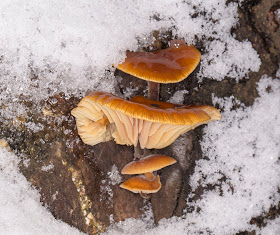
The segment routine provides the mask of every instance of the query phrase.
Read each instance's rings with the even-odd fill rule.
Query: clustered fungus
[[[82,99],[76,108],[70,112],[76,119],[77,129],[80,136],[84,143],[92,145],[113,140],[118,144],[132,146],[144,149],[161,149],[170,145],[182,134],[204,124],[221,119],[221,115],[219,110],[209,105],[180,105],[158,101],[159,95],[159,83],[173,83],[180,82],[193,72],[200,60],[201,54],[194,46],[189,46],[182,40],[172,40],[169,48],[152,52],[128,52],[125,62],[116,67],[124,72],[148,81],[148,99],[141,96],[136,96],[128,100],[116,96],[105,92],[96,91],[91,93]],[[120,187],[141,195],[158,192],[161,187],[160,177],[152,172],[176,163],[176,160],[168,156],[162,155],[150,155],[146,157],[128,164],[122,170],[121,174],[139,174],[121,184]]]
[[[197,66],[200,60],[201,56],[200,52],[193,46],[189,46],[182,40],[172,40],[169,48],[161,50],[150,52],[127,52],[127,56],[124,62],[116,67],[124,72],[147,81],[148,81],[148,97],[155,100],[158,100],[159,87],[159,83],[176,83],[181,81],[190,75]]]
[[[137,161],[133,161],[129,163],[122,169],[121,174],[144,174],[148,181],[149,180],[154,180],[155,176],[154,176],[153,172],[173,164],[177,162],[174,158],[164,155],[155,154],[153,155],[149,155],[142,159]]]
[[[161,184],[159,176],[152,173],[177,162],[174,158],[164,155],[160,155],[156,154],[154,155],[149,155],[142,159],[137,161],[133,161],[129,163],[122,169],[121,174],[145,174],[143,175],[135,176],[129,179],[120,185],[120,187],[128,190],[134,193],[140,193],[141,196],[145,197],[145,194],[155,193],[158,192],[161,187]]]
[[[150,100],[140,96],[135,97],[130,100],[126,100],[108,93],[102,92],[94,92],[83,98],[76,108],[72,110],[72,115],[76,117],[78,132],[84,142],[90,145],[93,145],[114,139],[117,144],[126,145],[133,145],[136,147],[139,141],[141,149],[160,149],[166,147],[172,143],[182,134],[198,126],[221,118],[219,111],[213,107],[204,105],[200,106],[192,105],[188,106]]]

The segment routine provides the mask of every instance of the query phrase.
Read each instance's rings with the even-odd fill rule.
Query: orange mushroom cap
[[[180,82],[192,73],[197,66],[200,60],[201,56],[200,52],[193,46],[189,46],[182,40],[172,40],[169,48],[161,50],[150,52],[127,52],[127,57],[124,63],[118,65],[117,68],[124,72],[145,80],[160,83],[173,83]]]
[[[96,103],[100,105],[122,113],[131,117],[149,121],[169,124],[180,125],[190,125],[208,120],[211,118],[206,112],[195,106],[186,106],[176,105],[169,103],[159,101],[155,101],[147,99],[143,97],[141,98],[142,102],[141,103],[139,97],[134,99],[128,100],[124,99],[105,92],[92,92],[87,98]]]
[[[71,111],[72,115],[76,117],[78,131],[83,141],[88,144],[93,145],[98,143],[107,141],[113,138],[119,144],[132,145],[136,146],[139,140],[140,148],[163,148],[173,143],[178,136],[198,126],[221,118],[220,111],[210,106],[191,106],[179,105],[146,99],[142,97],[136,97],[131,100],[126,100],[104,92],[94,92],[83,98],[76,108]]]
[[[173,164],[177,162],[174,158],[164,155],[155,154],[153,155],[149,155],[142,159],[137,161],[133,161],[129,163],[122,169],[121,174],[142,174],[144,173],[156,171],[165,167]]]
[[[161,184],[159,176],[156,176],[155,179],[156,180],[150,181],[146,179],[142,176],[136,176],[129,179],[121,184],[120,187],[130,191],[134,193],[147,193],[147,194],[151,193],[155,193],[159,191],[161,187]]]

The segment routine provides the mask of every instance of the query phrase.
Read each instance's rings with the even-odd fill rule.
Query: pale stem
[[[146,193],[141,192],[139,193],[142,198],[146,199],[150,199],[151,197],[151,195]]]
[[[134,160],[133,158],[134,162],[136,160],[142,159],[144,157],[144,153],[145,154],[143,149],[141,149],[140,144],[138,141],[136,148],[135,146],[134,149]]]

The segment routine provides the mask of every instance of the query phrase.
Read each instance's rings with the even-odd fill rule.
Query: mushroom
[[[177,105],[158,101],[154,101],[138,96],[130,100],[126,100],[105,92],[94,92],[83,98],[76,108],[71,111],[72,115],[76,117],[78,131],[83,141],[88,144],[93,145],[98,143],[107,141],[113,138],[117,144],[137,146],[138,141],[142,149],[147,148],[149,149],[154,148],[160,149],[165,147],[174,142],[176,138],[187,131],[191,130],[198,126],[221,118],[220,111],[210,106],[193,106]]]
[[[120,187],[124,189],[128,190],[134,193],[140,193],[140,195],[144,198],[148,198],[146,194],[155,193],[159,191],[161,187],[161,184],[159,176],[156,176],[154,180],[152,181],[147,180],[147,179],[142,176],[134,176],[121,184]]]
[[[78,133],[83,141],[85,143],[89,145],[95,145],[102,142],[106,142],[113,139],[112,133],[115,129],[115,124],[110,124],[108,119],[101,110],[97,106],[93,106],[87,99],[82,99],[78,105],[78,107],[72,110],[71,113],[76,119],[76,126],[77,124]]]
[[[137,161],[133,161],[129,163],[122,169],[121,174],[144,174],[148,181],[149,179],[150,181],[155,179],[153,172],[161,169],[165,167],[173,164],[177,162],[174,158],[164,155],[155,154],[153,155],[149,155],[142,159]]]
[[[169,48],[151,52],[127,52],[127,57],[123,63],[118,65],[117,68],[122,71],[126,73],[130,74],[134,76],[148,81],[148,98],[158,100],[159,87],[159,83],[176,83],[181,81],[187,77],[191,74],[198,64],[200,60],[201,55],[199,51],[193,46],[188,46],[185,41],[176,39],[177,40],[172,40]]]

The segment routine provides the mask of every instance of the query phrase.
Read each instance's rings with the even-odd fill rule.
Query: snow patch
[[[222,120],[208,124],[204,129],[205,133],[201,146],[206,159],[202,159],[196,162],[195,170],[190,180],[192,190],[188,199],[192,198],[194,191],[199,187],[211,186],[212,190],[205,190],[200,199],[189,201],[187,206],[195,208],[192,212],[187,212],[180,218],[175,217],[161,220],[158,227],[150,227],[142,220],[129,219],[117,224],[117,228],[109,230],[107,234],[123,233],[152,234],[197,234],[201,233],[218,234],[233,234],[243,231],[260,230],[256,226],[250,224],[251,218],[267,213],[271,206],[277,206],[280,200],[279,190],[280,166],[279,158],[280,154],[280,121],[279,117],[280,109],[280,80],[269,78],[265,76],[259,81],[258,90],[260,97],[256,99],[252,107],[247,107],[242,106],[236,110],[231,110],[235,102],[234,97],[230,97],[226,99],[215,99],[220,106],[224,108]],[[279,226],[279,219],[268,223],[268,227],[261,229],[267,234],[275,234]]]
[[[190,93],[186,90],[179,90],[181,91],[176,91],[173,95],[173,96],[167,101],[171,103],[182,104],[184,100],[184,95]]]
[[[43,171],[48,172],[54,169],[54,165],[52,164],[50,164],[46,166],[42,166],[41,169]]]
[[[0,199],[1,203],[0,220],[0,234],[21,234],[25,235],[46,234],[54,235],[59,234],[84,234],[66,224],[55,219],[47,209],[41,205],[40,199],[40,195],[30,184],[23,175],[19,172],[18,168],[19,160],[17,156],[1,148],[0,149]]]
[[[7,0],[0,3],[0,51],[1,101],[12,105],[12,111],[16,111],[18,105],[15,100],[21,96],[27,100],[38,101],[43,100],[59,92],[63,92],[68,96],[84,96],[88,90],[100,90],[110,92],[114,92],[115,79],[112,64],[116,65],[125,60],[125,54],[127,50],[135,51],[154,42],[153,31],[158,29],[161,35],[167,31],[172,31],[173,37],[183,38],[189,44],[200,42],[203,48],[199,77],[221,80],[226,76],[238,80],[244,77],[250,71],[257,71],[260,65],[260,60],[249,41],[238,42],[231,33],[231,29],[236,26],[238,21],[237,4],[214,0],[208,1],[197,0],[179,1],[175,0],[162,2],[146,0],[138,1],[105,0],[101,1],[71,1],[71,3],[60,1],[55,2],[48,0],[31,1],[27,0]]]
[[[113,185],[120,184],[122,180],[122,176],[120,174],[116,165],[114,164],[112,167],[111,171],[107,173],[108,177],[109,177],[110,181],[109,183]]]

